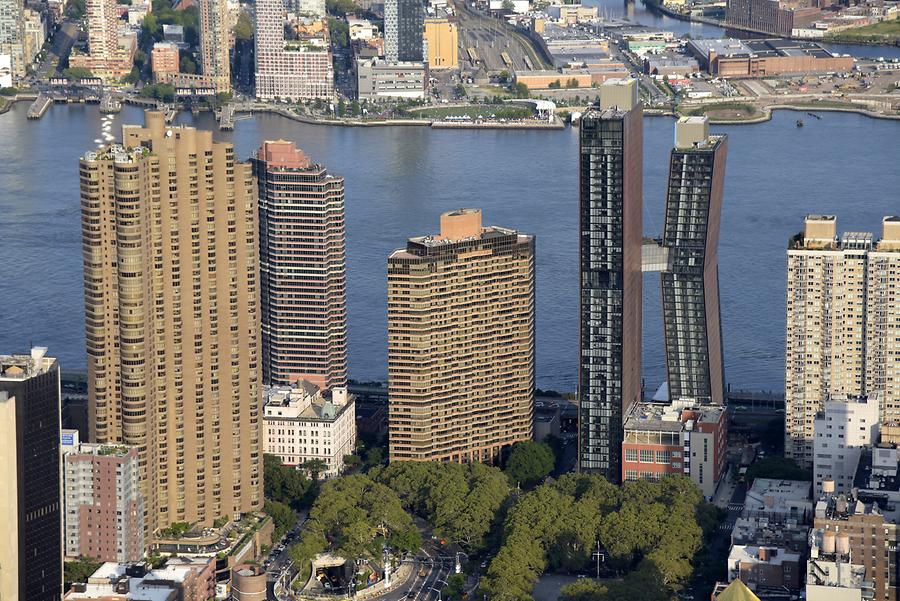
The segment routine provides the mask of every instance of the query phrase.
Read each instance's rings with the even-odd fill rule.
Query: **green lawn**
[[[759,113],[753,105],[737,102],[717,102],[699,106],[688,110],[683,114],[692,115],[708,115],[711,119],[728,120],[738,120],[751,119],[757,117]]]
[[[894,40],[900,40],[900,19],[887,20],[874,24],[846,30],[827,36],[827,39],[838,41],[863,41],[882,42]]]
[[[530,108],[521,106],[501,105],[472,105],[459,107],[432,107],[408,111],[411,116],[424,118],[441,119],[450,116],[461,116],[468,115],[474,119],[478,117],[487,118],[493,115],[498,119],[522,119],[530,116],[534,113]]]

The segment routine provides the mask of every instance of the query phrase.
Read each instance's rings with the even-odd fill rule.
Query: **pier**
[[[220,110],[217,116],[219,129],[223,131],[230,131],[234,129],[234,107],[230,104],[225,104]]]
[[[34,101],[28,109],[27,114],[27,119],[40,119],[46,112],[53,101],[48,95],[41,94]]]
[[[100,104],[100,112],[107,114],[119,113],[122,107],[120,101],[111,94],[107,93],[102,96]]]

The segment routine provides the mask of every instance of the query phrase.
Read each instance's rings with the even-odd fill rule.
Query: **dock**
[[[111,94],[104,94],[101,99],[100,106],[100,113],[110,114],[119,113],[122,108],[121,102]]]
[[[46,112],[53,101],[50,97],[43,94],[40,94],[36,100],[31,104],[27,111],[27,119],[40,119]]]
[[[220,110],[217,116],[218,120],[219,129],[223,131],[230,131],[234,129],[234,107],[230,104],[225,104]]]
[[[164,116],[165,123],[172,123],[172,122],[177,114],[177,110],[173,107],[165,104],[160,104],[158,108],[159,111],[163,112]]]

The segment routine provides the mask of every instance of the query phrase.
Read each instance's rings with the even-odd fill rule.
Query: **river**
[[[584,5],[598,6],[602,17],[626,19],[637,23],[673,32],[679,37],[688,34],[694,38],[721,38],[727,35],[734,37],[762,37],[758,35],[729,30],[709,24],[690,22],[671,17],[639,1],[627,2],[623,0],[583,0]],[[844,44],[822,43],[821,45],[833,53],[850,55],[859,58],[882,58],[889,59],[900,58],[900,47],[884,45],[873,46]]]
[[[435,232],[440,212],[464,206],[484,208],[486,223],[512,227],[537,235],[537,371],[539,387],[573,391],[576,382],[578,305],[577,208],[577,131],[432,130],[420,127],[341,128],[300,124],[271,114],[238,121],[234,132],[215,135],[234,141],[239,156],[246,157],[265,139],[293,139],[312,157],[346,178],[350,377],[363,380],[386,378],[386,256],[408,237]],[[713,127],[730,135],[720,249],[721,290],[727,379],[734,387],[777,390],[783,387],[785,252],[787,238],[801,228],[804,214],[811,212],[836,213],[840,229],[879,231],[882,215],[900,212],[900,121],[878,120],[848,113],[822,113],[822,120],[806,118],[806,128],[795,128],[796,114],[779,110],[771,121],[754,125]],[[39,122],[25,120],[26,103],[19,103],[0,120],[0,352],[22,351],[32,343],[48,346],[66,369],[85,368],[77,159],[99,138],[101,117],[96,106],[53,106]],[[645,121],[645,233],[657,236],[661,228],[667,158],[673,139],[673,120],[649,116]],[[658,275],[645,280],[644,375],[650,389],[664,378]],[[140,110],[126,106],[112,129],[118,139],[121,122],[142,122]],[[199,126],[213,126],[210,114],[198,117]]]

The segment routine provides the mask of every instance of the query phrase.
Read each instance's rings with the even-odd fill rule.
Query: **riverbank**
[[[818,101],[814,98],[807,101],[793,102],[780,102],[758,106],[750,102],[723,102],[706,105],[682,105],[677,112],[678,116],[688,116],[707,115],[712,124],[729,125],[749,125],[767,122],[772,119],[773,111],[782,110],[805,112],[836,112],[855,113],[871,118],[889,120],[900,120],[900,115],[890,115],[872,111],[864,106],[832,101]]]
[[[695,16],[674,11],[666,7],[661,3],[648,2],[647,0],[642,0],[647,7],[656,10],[669,17],[686,22],[704,24],[718,27],[728,30],[732,30],[773,37],[825,43],[836,43],[860,46],[895,46],[900,47],[900,34],[893,38],[883,39],[859,39],[849,33],[856,30],[846,30],[825,38],[809,38],[793,36],[781,36],[762,30],[737,26],[715,19],[699,16]]]

